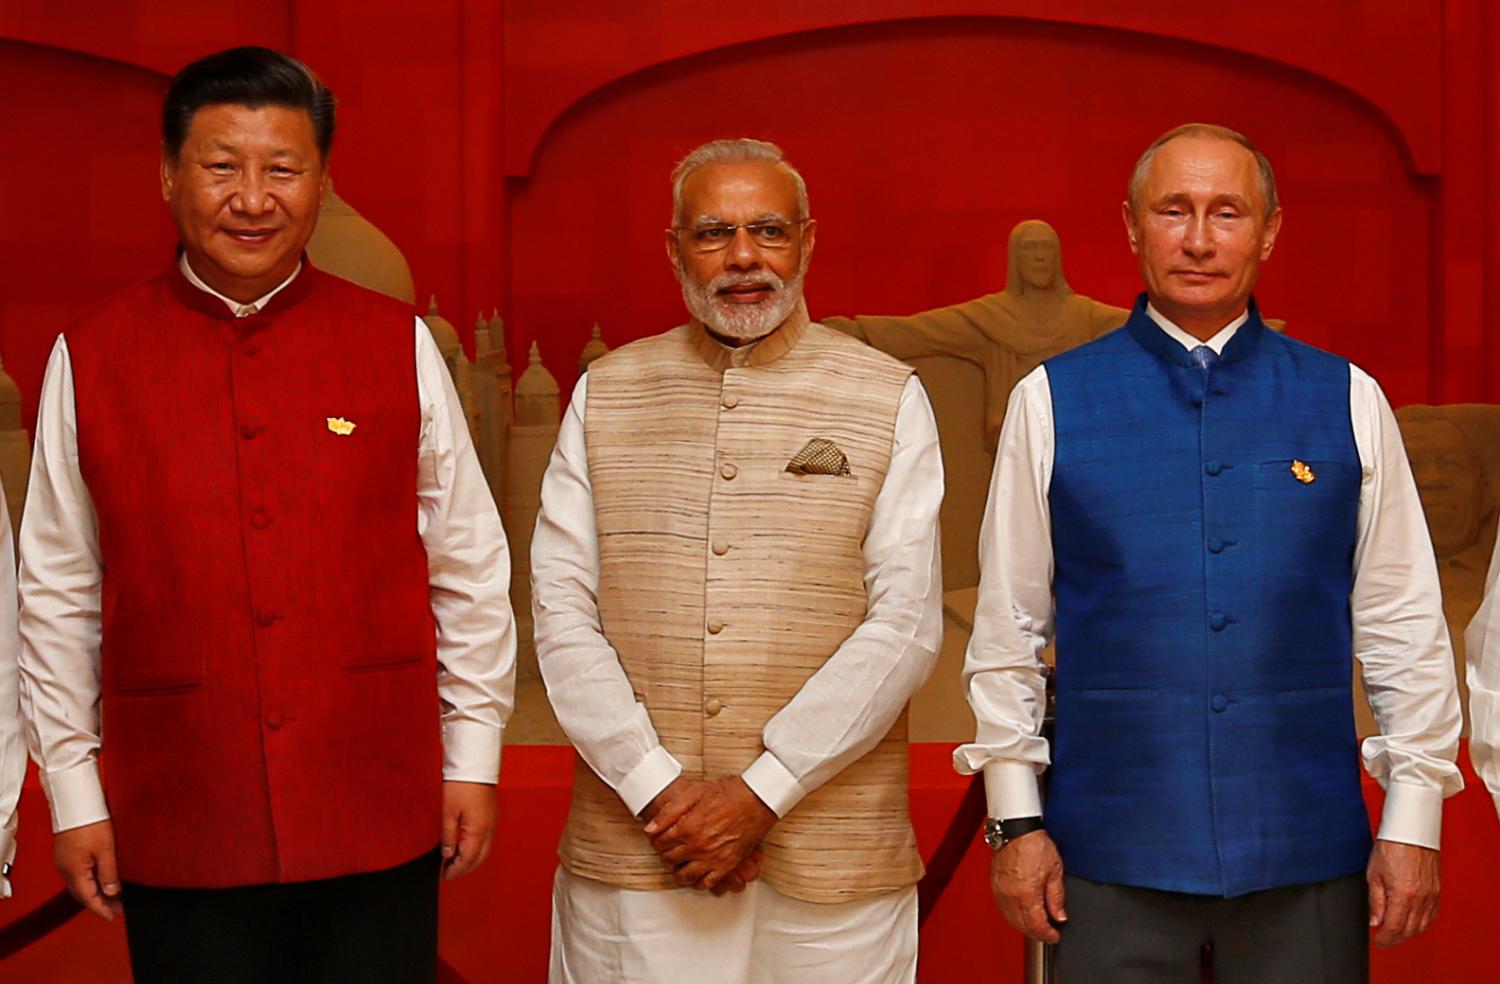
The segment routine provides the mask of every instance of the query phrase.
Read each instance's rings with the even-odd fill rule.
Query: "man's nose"
[[[1196,215],[1189,220],[1184,230],[1182,241],[1182,251],[1195,258],[1205,258],[1213,255],[1216,248],[1207,215]]]
[[[231,200],[231,208],[235,211],[253,215],[264,214],[274,209],[274,200],[268,191],[266,182],[262,176],[252,171],[245,173]]]
[[[744,226],[736,229],[730,242],[725,251],[725,268],[733,270],[743,270],[754,269],[760,265],[760,253],[749,231]]]

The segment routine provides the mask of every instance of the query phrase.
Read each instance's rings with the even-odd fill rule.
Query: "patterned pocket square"
[[[802,475],[820,475],[849,476],[852,472],[847,458],[834,442],[821,438],[813,438],[790,460],[785,471]]]

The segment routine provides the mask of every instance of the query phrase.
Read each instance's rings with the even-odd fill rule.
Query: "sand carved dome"
[[[413,278],[406,260],[394,242],[337,194],[330,179],[315,232],[307,246],[307,253],[313,264],[320,269],[367,288],[414,305],[415,299]]]

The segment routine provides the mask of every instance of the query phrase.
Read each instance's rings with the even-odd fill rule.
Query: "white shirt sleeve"
[[[962,774],[984,771],[989,816],[1002,819],[1040,815],[1042,810],[1036,775],[1049,765],[1049,748],[1040,731],[1045,711],[1045,680],[1042,654],[1054,634],[1053,563],[1049,493],[1055,441],[1050,390],[1045,367],[1039,367],[1017,383],[1010,396],[999,441],[980,538],[981,577],[972,635],[966,653],[961,683],[977,720],[976,740],[954,750],[954,766]]]
[[[531,577],[536,649],[539,666],[556,718],[586,763],[619,794],[632,814],[638,814],[682,772],[681,764],[662,746],[644,705],[638,702],[617,654],[603,634],[597,604],[599,560],[592,490],[587,467],[584,427],[587,375],[580,378],[561,423],[558,439],[542,484],[541,503],[531,547]]]
[[[430,602],[437,628],[438,693],[442,710],[444,779],[494,784],[498,779],[503,728],[513,710],[517,637],[509,597],[510,563],[507,542],[497,509],[473,447],[464,412],[449,374],[426,325],[416,318],[416,370],[422,425],[419,451],[417,528],[428,557]]]
[[[73,381],[66,338],[58,337],[46,368],[37,417],[32,469],[19,543],[20,645],[20,697],[30,745],[51,810],[54,832],[109,819],[98,770],[100,677],[101,568],[93,501],[79,471]]]
[[[1484,782],[1500,815],[1500,538],[1497,538],[1495,553],[1488,571],[1484,598],[1465,635],[1471,723],[1470,758],[1476,772]]]
[[[3,867],[13,862],[16,850],[15,839],[18,817],[18,803],[27,763],[19,699],[18,636],[14,546],[3,490],[0,490],[0,899],[11,897],[11,887]]]
[[[1350,413],[1363,473],[1359,506],[1354,585],[1351,597],[1355,654],[1380,734],[1366,739],[1362,750],[1365,769],[1387,790],[1379,838],[1436,849],[1440,843],[1442,799],[1462,789],[1463,783],[1455,762],[1462,723],[1450,639],[1442,607],[1440,581],[1429,533],[1396,419],[1379,385],[1363,371],[1351,366]]]
[[[784,816],[804,797],[876,746],[933,670],[942,638],[942,596],[939,513],[944,490],[943,469],[934,414],[920,382],[912,376],[903,391],[895,423],[893,451],[862,548],[868,607],[865,619],[763,730],[764,753],[742,774],[747,784],[779,816]]]

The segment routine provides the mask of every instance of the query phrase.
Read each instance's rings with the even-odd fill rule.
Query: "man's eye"
[[[726,226],[710,226],[697,229],[694,234],[696,239],[701,242],[722,242],[732,234],[731,228]]]
[[[234,165],[228,162],[211,162],[206,165],[208,169],[216,173],[228,173],[234,171]]]
[[[752,234],[758,239],[765,242],[777,242],[785,239],[787,235],[786,227],[773,223],[754,225],[750,227]]]

